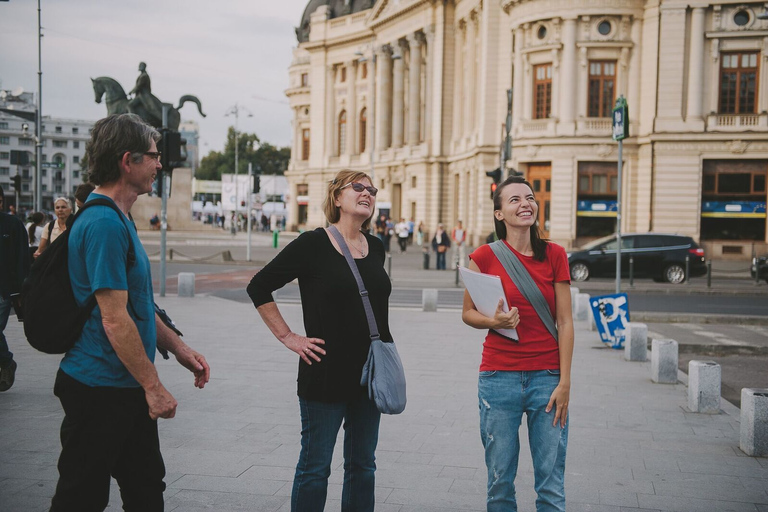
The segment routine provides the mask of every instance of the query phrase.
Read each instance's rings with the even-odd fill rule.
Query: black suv
[[[759,272],[759,279],[764,279],[768,284],[768,254],[763,256],[753,258],[751,267],[750,272],[753,279],[756,277],[756,272]]]
[[[629,276],[629,261],[632,256],[634,277],[650,277],[657,281],[665,281],[675,284],[685,282],[686,256],[689,257],[690,278],[707,274],[703,248],[699,247],[691,237],[676,235],[651,233],[637,234],[622,234],[621,242],[622,276]],[[577,251],[568,253],[571,278],[574,282],[584,281],[592,277],[616,277],[616,235],[611,235],[591,242]]]

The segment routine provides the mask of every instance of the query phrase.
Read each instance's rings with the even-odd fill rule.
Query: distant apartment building
[[[462,219],[472,243],[480,243],[493,229],[489,171],[499,166],[499,149],[507,112],[507,89],[512,89],[512,154],[507,166],[521,172],[532,184],[540,206],[538,223],[547,237],[570,248],[615,231],[618,177],[617,144],[611,140],[611,110],[620,94],[629,104],[630,136],[623,144],[621,230],[691,235],[714,257],[744,257],[767,250],[766,208],[768,164],[768,21],[757,19],[767,8],[762,2],[650,0],[503,0],[496,2],[477,0],[432,1],[310,0],[298,27],[288,95],[293,115],[293,149],[288,172],[291,217],[303,227],[323,225],[322,200],[328,180],[345,167],[374,173],[379,211],[424,222],[430,232],[441,222],[449,226]]]
[[[0,120],[0,183],[5,193],[7,206],[15,203],[15,191],[11,184],[12,176],[18,175],[22,177],[19,205],[24,210],[32,210],[34,203],[34,183],[36,154],[35,131],[34,122],[12,112],[35,113],[35,101],[33,93],[14,91],[0,91]],[[82,183],[83,171],[81,164],[94,122],[89,121],[42,116],[42,184],[41,191],[43,210],[52,210],[54,199],[61,196],[72,198],[76,187]],[[24,164],[11,164],[11,153],[17,150],[25,154]]]

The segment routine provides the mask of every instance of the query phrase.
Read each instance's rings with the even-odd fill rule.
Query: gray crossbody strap
[[[527,301],[532,305],[547,329],[557,342],[558,340],[558,334],[555,322],[550,309],[542,293],[528,272],[515,254],[506,246],[502,240],[498,240],[490,244],[492,250],[505,269],[515,285]]]
[[[331,225],[328,229],[337,242],[355,278],[363,303],[369,327],[371,341],[381,338],[380,336],[368,294],[363,282],[357,266],[353,258],[346,242],[341,234],[335,226]]]

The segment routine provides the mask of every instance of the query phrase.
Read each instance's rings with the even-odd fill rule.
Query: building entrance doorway
[[[527,180],[532,186],[539,207],[538,220],[541,231],[544,238],[549,238],[550,228],[551,178],[551,163],[532,163],[528,165],[528,171]]]

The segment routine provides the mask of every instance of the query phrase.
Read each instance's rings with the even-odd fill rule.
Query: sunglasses
[[[374,197],[378,194],[378,189],[372,186],[366,186],[360,183],[356,182],[351,182],[338,189],[342,190],[347,187],[351,187],[355,192],[360,193],[367,189],[369,194]]]

